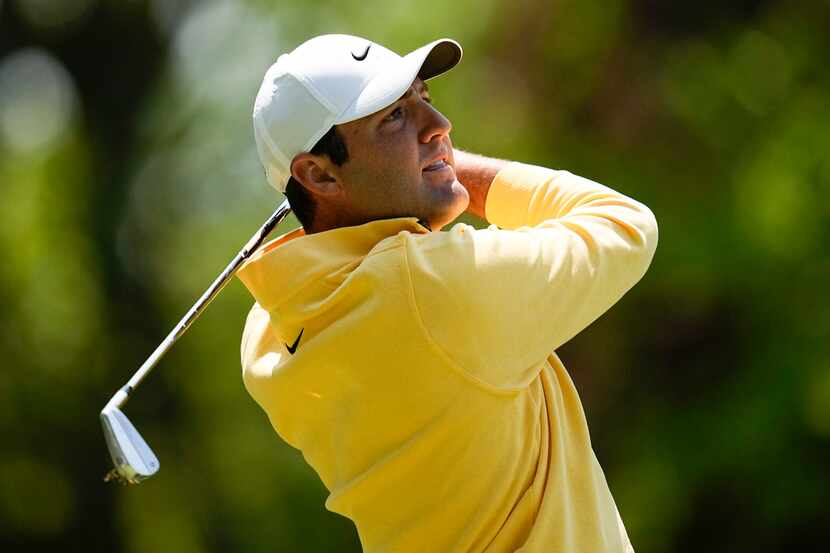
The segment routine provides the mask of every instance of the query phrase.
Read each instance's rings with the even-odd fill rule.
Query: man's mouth
[[[423,169],[424,172],[428,172],[440,170],[448,166],[446,160],[442,159],[427,166]]]

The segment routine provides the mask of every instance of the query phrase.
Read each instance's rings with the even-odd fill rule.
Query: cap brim
[[[417,76],[425,81],[448,71],[460,61],[463,53],[461,46],[453,39],[440,39],[426,45],[404,56],[398,64],[383,71],[369,82],[352,105],[336,118],[335,124],[347,123],[375,113],[397,101],[407,90]]]

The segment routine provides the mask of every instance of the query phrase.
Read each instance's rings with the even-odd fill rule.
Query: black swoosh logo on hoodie
[[[294,354],[298,346],[300,340],[302,336],[304,329],[305,328],[303,328],[295,341],[291,346],[286,345],[287,348],[290,354]]]

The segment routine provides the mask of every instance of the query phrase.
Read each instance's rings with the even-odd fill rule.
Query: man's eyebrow
[[[425,93],[429,94],[429,89],[427,84],[423,81],[415,82],[414,85],[417,90],[419,94]],[[397,101],[408,99],[413,93],[413,89],[411,86]]]
[[[391,108],[398,103],[411,97],[414,92],[412,86],[407,89],[407,90],[397,101],[388,107]],[[427,84],[421,80],[419,83],[414,83],[418,93],[421,94],[425,93],[429,94],[429,90]],[[383,110],[377,114],[379,117]]]
[[[404,94],[396,101],[398,102],[402,100],[408,99],[413,93],[413,91],[412,87],[409,87]]]

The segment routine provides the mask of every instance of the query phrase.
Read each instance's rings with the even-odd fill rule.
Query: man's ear
[[[336,175],[331,172],[331,168],[332,164],[327,157],[306,153],[302,153],[295,156],[291,164],[291,172],[293,177],[312,194],[326,196],[337,194],[340,190],[340,183]]]

